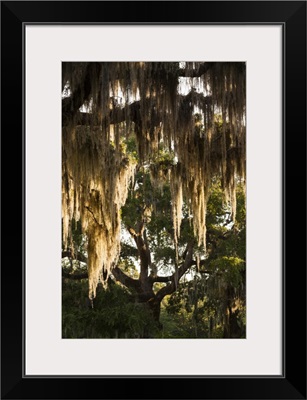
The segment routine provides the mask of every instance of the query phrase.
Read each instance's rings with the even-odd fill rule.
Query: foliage
[[[112,338],[134,338],[148,336],[158,338],[220,338],[224,336],[230,307],[235,318],[239,337],[245,337],[246,312],[245,305],[245,204],[244,191],[238,185],[237,218],[235,226],[229,219],[229,207],[225,203],[220,183],[215,181],[208,205],[208,236],[207,257],[200,260],[200,266],[194,264],[180,282],[175,292],[162,301],[160,319],[162,330],[157,330],[150,311],[145,303],[138,302],[135,293],[111,280],[106,290],[100,285],[92,308],[87,298],[86,280],[79,282],[63,279],[63,337]],[[175,254],[172,229],[170,195],[169,188],[165,186],[154,194],[159,205],[148,218],[146,227],[153,259],[152,269],[155,268],[155,274],[164,275],[171,271],[175,261]],[[136,209],[144,204],[144,198],[154,190],[146,173],[135,192],[129,195],[128,200],[122,211],[123,227],[129,222],[135,224],[138,218]],[[139,276],[138,255],[132,243],[122,244],[122,251],[119,263],[120,268],[136,280]],[[189,216],[186,212],[182,224],[181,249],[194,233],[189,221]],[[156,283],[154,287],[156,292],[163,287],[164,283]],[[83,270],[83,266],[79,264],[79,272]]]
[[[238,327],[237,335],[245,337],[246,312],[245,305],[245,246],[245,205],[243,188],[238,186],[237,219],[235,225],[228,221],[229,215],[229,209],[223,201],[223,193],[216,181],[215,186],[209,201],[207,219],[210,224],[208,228],[209,235],[208,256],[200,262],[199,269],[192,271],[192,279],[181,284],[176,292],[169,297],[165,307],[166,314],[174,316],[176,330],[170,334],[189,337],[221,337],[225,334],[225,326],[229,317],[229,313],[234,314],[235,323]],[[187,332],[187,324],[183,324],[183,320],[190,323],[190,328]]]
[[[62,338],[141,338],[149,332],[155,332],[156,328],[155,324],[145,304],[141,304],[135,301],[135,297],[124,288],[119,285],[111,283],[106,290],[100,286],[92,307],[87,295],[87,282],[74,282],[68,279],[63,281]]]

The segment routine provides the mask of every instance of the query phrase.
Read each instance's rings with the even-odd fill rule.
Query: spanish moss
[[[62,70],[62,197],[63,243],[68,248],[71,237],[73,221],[80,221],[88,240],[89,295],[94,298],[99,281],[104,283],[118,260],[120,248],[121,207],[125,204],[129,189],[138,165],[146,168],[162,147],[174,156],[168,166],[163,165],[152,173],[153,183],[158,186],[164,180],[169,180],[171,189],[174,241],[178,259],[178,239],[180,235],[183,202],[189,206],[193,221],[194,234],[199,245],[206,249],[206,213],[212,179],[216,176],[221,178],[226,202],[231,205],[233,223],[236,216],[236,189],[237,181],[245,182],[246,166],[245,107],[246,99],[245,76],[245,63],[235,62],[64,62]],[[137,156],[132,155],[127,148],[127,142],[133,135],[137,145]]]

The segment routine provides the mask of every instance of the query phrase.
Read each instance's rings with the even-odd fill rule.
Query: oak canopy
[[[212,177],[220,176],[226,199],[232,206],[232,216],[235,220],[236,199],[235,192],[238,179],[245,182],[246,146],[245,118],[246,98],[246,67],[244,62],[64,62],[62,66],[62,210],[64,247],[70,247],[72,224],[76,221],[81,221],[83,231],[88,239],[89,296],[94,298],[99,281],[104,282],[116,264],[119,255],[121,226],[120,210],[126,201],[129,187],[139,166],[150,169],[153,184],[158,185],[164,180],[170,180],[175,247],[179,238],[183,202],[189,207],[193,220],[194,233],[199,245],[206,247],[206,211]],[[162,144],[173,156],[172,161],[167,167],[153,162]],[[133,135],[137,144],[137,156],[128,152],[126,142]]]

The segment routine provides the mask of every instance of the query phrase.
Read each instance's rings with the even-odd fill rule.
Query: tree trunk
[[[150,311],[152,314],[154,321],[160,331],[162,329],[162,325],[160,322],[161,301],[158,300],[155,295],[155,297],[149,301],[148,300],[148,304]]]

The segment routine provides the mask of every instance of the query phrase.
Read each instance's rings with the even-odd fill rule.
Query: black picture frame
[[[306,223],[306,1],[182,1],[174,2],[142,1],[138,2],[70,1],[1,1],[1,84],[2,88],[1,121],[2,166],[1,221],[2,232],[1,271],[1,399],[94,399],[98,398],[125,399],[306,399],[306,238],[305,233]],[[23,75],[24,53],[23,30],[26,23],[128,24],[282,24],[284,33],[283,98],[284,113],[283,120],[283,281],[284,285],[283,308],[284,321],[283,340],[283,376],[194,376],[190,377],[170,376],[81,377],[76,376],[38,377],[24,376],[24,287],[25,211],[24,108],[24,88]],[[101,21],[96,16],[103,16]]]

